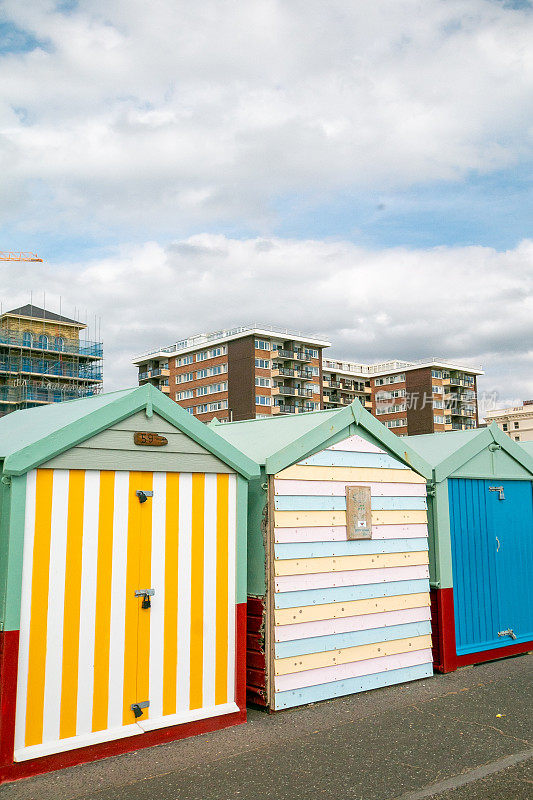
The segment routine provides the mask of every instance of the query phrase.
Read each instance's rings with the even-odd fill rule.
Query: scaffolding
[[[18,310],[0,315],[0,416],[11,411],[43,404],[91,396],[100,393],[102,386],[102,364],[103,352],[102,343],[79,338],[79,332],[87,326],[81,322],[78,328],[62,317],[57,320],[48,318],[44,309],[30,306],[43,315],[19,314]],[[65,336],[67,326],[78,332],[78,338]]]

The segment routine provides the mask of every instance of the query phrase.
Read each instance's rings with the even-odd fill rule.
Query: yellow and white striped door
[[[135,472],[116,471],[40,469],[28,473],[27,481],[15,746],[16,761],[136,734],[151,729],[235,711],[235,580],[236,476],[224,474]],[[142,609],[142,597],[135,597],[135,590],[154,589],[150,609]],[[136,721],[131,705],[145,701],[151,703]],[[143,504],[138,501],[137,490],[154,492]]]

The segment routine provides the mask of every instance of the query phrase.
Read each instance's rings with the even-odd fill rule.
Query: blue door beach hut
[[[533,455],[504,433],[493,423],[488,428],[409,437],[410,446],[432,466],[432,474],[428,486],[433,637],[435,668],[446,673],[462,666],[533,650],[533,594],[531,578],[533,567]]]

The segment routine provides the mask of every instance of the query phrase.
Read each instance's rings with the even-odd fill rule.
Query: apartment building
[[[370,378],[363,371],[363,365],[352,362],[340,361],[324,358],[322,363],[323,385],[323,404],[325,409],[329,409],[348,405],[357,398],[367,410],[372,410],[372,394]]]
[[[496,422],[499,428],[506,433],[513,439],[518,442],[533,442],[533,400],[523,401],[522,406],[490,411],[485,412],[485,419],[487,423]]]
[[[138,367],[138,378],[140,385],[150,381],[202,421],[208,422],[215,417],[222,421],[267,417],[273,414],[298,413],[322,409],[322,351],[331,344],[326,340],[283,329],[254,325],[222,330],[190,337],[171,345],[135,358],[133,363]]]
[[[29,304],[0,314],[0,416],[13,411],[38,405],[90,396],[100,392],[102,385],[102,364],[103,350],[101,342],[90,341],[79,335],[88,327],[83,323],[33,305]]]
[[[353,362],[334,362],[325,357],[323,364],[325,403],[326,408],[342,406],[350,397],[357,396],[375,416],[398,435],[410,435],[450,430],[463,430],[477,427],[478,422],[476,377],[484,372],[440,359],[428,359],[414,362],[397,360],[373,364],[365,364]],[[339,388],[343,376],[350,376],[354,386],[358,386],[361,391],[353,396]],[[341,365],[343,369],[335,372],[334,368]],[[331,381],[335,387],[335,394],[331,387]]]

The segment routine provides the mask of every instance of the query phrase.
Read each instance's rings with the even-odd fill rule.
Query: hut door
[[[529,571],[533,562],[533,510],[532,489],[530,481],[488,481],[488,515],[493,524],[494,544],[496,555],[495,561],[498,593],[499,623],[498,637],[502,644],[511,644],[515,641],[527,641],[533,637],[533,601]]]
[[[533,616],[528,571],[533,560],[533,541],[531,535],[533,516],[531,483],[527,481],[514,481],[463,479],[449,479],[450,524],[452,551],[456,640],[458,655],[490,650],[509,645],[516,641],[528,641],[533,636]]]

